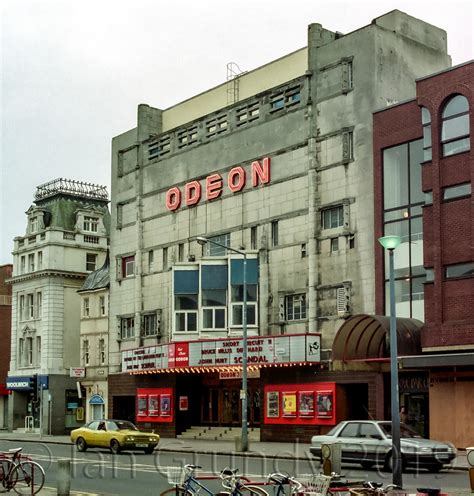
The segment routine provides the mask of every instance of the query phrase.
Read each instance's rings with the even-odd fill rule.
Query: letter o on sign
[[[168,189],[166,196],[166,205],[169,210],[173,211],[179,208],[181,203],[181,193],[179,189],[180,188],[175,187]]]
[[[246,180],[245,175],[245,170],[240,166],[234,168],[229,172],[228,179],[228,185],[229,189],[233,192],[237,192],[242,190],[245,185]]]

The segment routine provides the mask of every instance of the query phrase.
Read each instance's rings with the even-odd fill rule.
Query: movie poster
[[[282,413],[284,417],[296,417],[297,411],[297,395],[295,391],[290,392],[282,392]]]
[[[317,417],[333,417],[333,391],[319,391],[317,394]]]
[[[299,394],[299,417],[314,417],[315,410],[314,399],[314,391],[300,391]]]
[[[149,395],[148,398],[148,412],[149,416],[158,416],[159,412],[159,399],[158,395]]]
[[[267,392],[267,417],[270,418],[278,418],[280,414],[279,409],[279,392],[275,391],[269,391],[271,392]]]
[[[171,414],[171,398],[169,394],[162,394],[164,395],[160,395],[160,406],[161,416],[170,416]]]

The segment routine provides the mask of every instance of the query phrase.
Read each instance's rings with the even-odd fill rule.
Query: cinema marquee
[[[169,211],[176,211],[181,207],[183,200],[187,207],[195,206],[200,202],[203,195],[201,183],[196,179],[185,184],[183,191],[177,186],[171,188],[167,191],[166,198],[166,206]],[[251,171],[251,175],[252,187],[257,187],[261,184],[268,184],[270,181],[270,157],[265,157],[261,161],[257,160],[252,162],[250,167]],[[218,172],[205,177],[205,197],[206,201],[214,200],[220,197],[224,188],[224,179]],[[242,166],[238,166],[231,169],[227,175],[226,184],[227,188],[233,193],[237,193],[245,187],[247,178],[245,170]]]

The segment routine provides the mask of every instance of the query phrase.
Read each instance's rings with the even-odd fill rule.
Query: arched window
[[[423,137],[423,161],[430,161],[432,158],[432,151],[431,130],[431,117],[430,113],[428,109],[422,106],[422,115]]]
[[[469,109],[467,98],[461,95],[456,95],[447,102],[442,114],[442,126],[441,141],[443,148],[443,156],[448,156],[470,150]]]

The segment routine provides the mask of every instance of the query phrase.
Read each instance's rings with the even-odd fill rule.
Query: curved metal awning
[[[390,353],[387,348],[390,326],[390,318],[386,316],[360,314],[349,318],[339,329],[334,340],[332,354],[332,361],[373,360],[388,358]],[[416,319],[402,318],[396,318],[398,340],[398,355],[412,355],[421,354],[420,331],[424,323]]]

